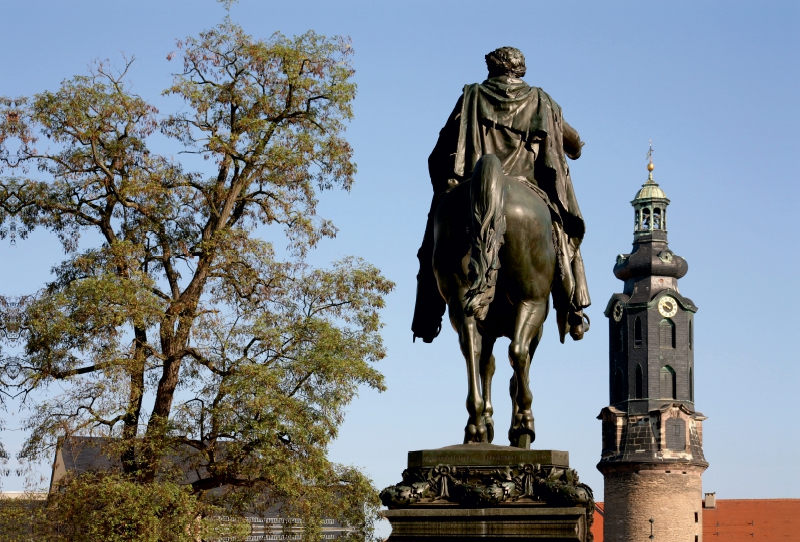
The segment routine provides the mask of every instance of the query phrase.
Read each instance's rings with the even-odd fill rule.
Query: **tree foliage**
[[[219,26],[183,41],[170,56],[183,64],[164,94],[183,101],[179,112],[165,115],[128,88],[129,60],[119,72],[97,62],[89,74],[64,81],[59,89],[24,98],[0,98],[0,162],[18,175],[0,181],[0,236],[41,227],[58,235],[67,257],[53,269],[53,281],[25,302],[21,311],[2,310],[2,325],[18,325],[25,350],[18,383],[32,412],[25,423],[29,434],[20,458],[32,461],[50,459],[59,437],[74,435],[109,436],[107,452],[119,460],[122,475],[140,484],[180,483],[187,464],[200,476],[190,484],[192,494],[210,502],[242,509],[257,501],[263,508],[281,500],[289,513],[308,519],[309,530],[323,514],[353,525],[368,523],[378,505],[370,481],[356,470],[330,463],[325,454],[359,385],[383,390],[383,377],[372,365],[384,356],[378,312],[392,286],[373,265],[348,257],[323,270],[308,265],[306,255],[322,238],[335,236],[336,227],[316,214],[318,192],[336,187],[350,190],[355,172],[351,147],[343,136],[355,93],[349,41],[310,33],[290,39],[277,33],[265,41],[253,39],[227,19]],[[149,148],[158,132],[180,146],[184,163]],[[290,254],[282,260],[264,237],[282,233]],[[41,394],[56,382],[63,393]]]
[[[195,542],[199,540],[244,540],[251,531],[245,519],[228,516],[225,510],[204,503],[186,487],[170,482],[139,483],[117,472],[88,472],[77,476],[67,476],[46,501],[38,494],[29,492],[16,498],[0,497],[0,539],[9,542],[80,540],[84,542]]]

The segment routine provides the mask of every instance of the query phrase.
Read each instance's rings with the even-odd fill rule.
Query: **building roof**
[[[655,198],[662,199],[668,199],[665,193],[653,179],[652,173],[650,173],[647,181],[637,193],[632,204],[639,200]]]
[[[730,542],[765,540],[779,541],[784,540],[800,541],[800,499],[739,499],[721,500],[717,499],[715,508],[703,508],[703,535],[705,540],[713,542],[721,541]]]
[[[593,519],[593,523],[590,529],[594,537],[594,542],[603,542],[604,514],[604,502],[599,502],[595,504],[595,511]]]
[[[751,542],[755,540],[786,541],[800,541],[800,499],[717,499],[715,508],[703,508],[703,538],[705,542]],[[591,530],[594,537],[594,542],[603,542],[604,503],[598,501]]]
[[[108,455],[107,447],[113,441],[106,437],[74,436],[60,441],[60,445],[57,449],[51,477],[50,492],[67,473],[81,473],[89,471],[103,471],[121,469],[122,465],[118,457]],[[179,454],[172,453],[168,458],[183,471],[183,483],[190,484],[207,474],[200,453],[188,446],[182,446]],[[225,443],[218,443],[221,452],[224,453]]]

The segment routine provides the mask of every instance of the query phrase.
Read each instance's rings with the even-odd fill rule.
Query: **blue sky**
[[[546,89],[587,144],[580,160],[570,163],[576,191],[588,228],[583,251],[593,304],[588,311],[594,326],[581,343],[559,344],[553,319],[549,320],[531,372],[537,430],[536,447],[569,450],[572,464],[602,500],[602,477],[595,469],[601,446],[599,410],[608,404],[607,324],[602,312],[609,297],[623,287],[611,272],[616,255],[631,250],[633,211],[629,203],[645,179],[648,140],[653,139],[655,178],[670,198],[670,249],[689,260],[690,270],[679,286],[700,308],[696,318],[696,407],[710,418],[704,424],[705,452],[711,466],[704,476],[704,489],[724,498],[799,497],[795,406],[800,373],[796,308],[798,304],[798,164],[800,4],[793,2],[477,2],[473,1],[379,2],[316,1],[273,2],[245,0],[233,6],[230,15],[252,35],[266,38],[277,30],[289,36],[311,29],[326,35],[349,35],[353,41],[359,91],[348,136],[355,149],[358,173],[352,193],[323,193],[320,212],[340,227],[338,239],[324,242],[312,259],[321,264],[351,254],[363,256],[398,284],[383,313],[388,357],[380,363],[390,389],[382,394],[366,390],[352,404],[331,458],[365,468],[379,488],[399,481],[407,451],[459,443],[465,421],[466,378],[454,331],[447,328],[432,345],[412,344],[410,329],[418,248],[431,195],[425,160],[463,85],[485,79],[484,54],[499,46],[512,45],[526,53],[529,83]],[[226,12],[213,0],[5,2],[0,40],[0,95],[19,96],[55,88],[62,79],[86,72],[90,60],[135,55],[137,60],[130,74],[134,90],[166,111],[178,105],[160,95],[177,66],[165,60],[176,40],[217,24]],[[14,246],[0,241],[0,294],[19,295],[38,290],[61,257],[59,244],[48,235],[38,233]],[[499,362],[494,393],[499,444],[511,411],[505,383],[511,374],[502,340],[494,349]],[[0,437],[15,452],[23,436],[15,403],[5,415],[9,427]],[[3,490],[22,489],[20,477],[4,480]]]

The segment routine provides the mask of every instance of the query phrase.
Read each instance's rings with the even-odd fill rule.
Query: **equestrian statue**
[[[579,247],[586,228],[576,200],[566,158],[578,159],[583,145],[577,132],[563,119],[561,108],[547,93],[522,81],[526,71],[524,55],[517,49],[505,46],[485,55],[489,76],[483,83],[466,85],[427,162],[434,193],[422,245],[418,253],[420,265],[412,332],[428,344],[439,334],[446,306],[467,364],[469,388],[467,399],[468,420],[463,443],[492,442],[494,433],[491,381],[496,367],[492,349],[497,338],[510,337],[509,358],[514,371],[511,381],[512,421],[508,435],[511,445],[528,449],[535,436],[529,376],[531,359],[540,340],[552,294],[562,344],[567,334],[574,340],[580,340],[590,325],[582,310],[591,304]]]

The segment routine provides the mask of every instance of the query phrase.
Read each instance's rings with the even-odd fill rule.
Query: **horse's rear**
[[[465,442],[492,441],[493,431],[491,396],[491,379],[495,368],[491,350],[497,337],[510,337],[509,357],[514,370],[511,388],[513,416],[509,437],[513,445],[527,447],[535,436],[531,406],[532,399],[528,376],[531,358],[538,342],[542,325],[547,315],[548,301],[556,260],[549,209],[533,190],[503,175],[500,161],[493,155],[486,155],[477,163],[472,180],[453,189],[443,201],[436,213],[433,265],[441,293],[447,301],[451,323],[458,334],[462,352],[467,362],[469,389],[467,404],[469,420],[465,430]]]

